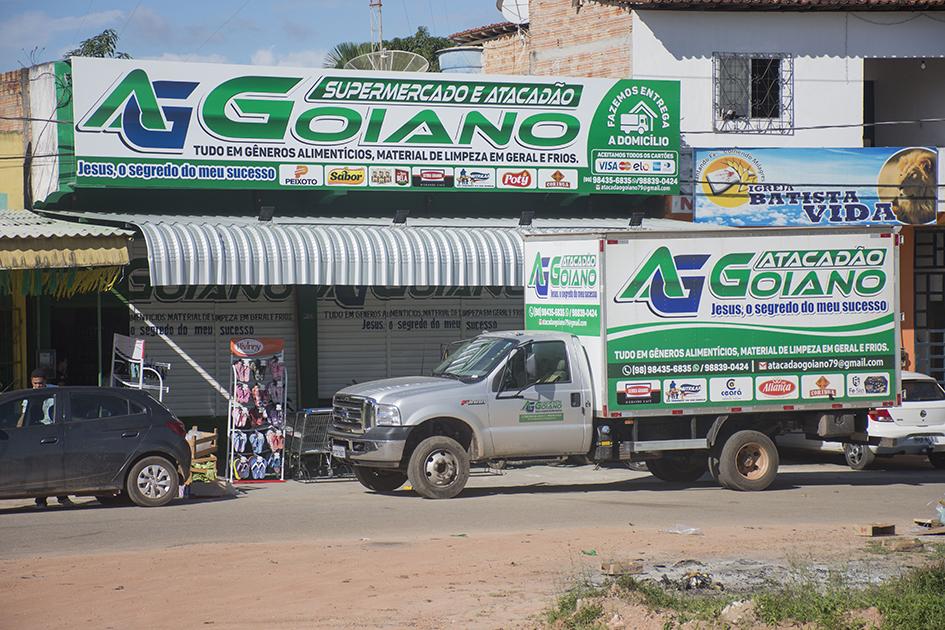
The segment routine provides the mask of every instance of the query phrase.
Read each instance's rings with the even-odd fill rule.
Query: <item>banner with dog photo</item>
[[[931,224],[936,222],[937,182],[937,150],[924,147],[871,147],[867,148],[770,148],[748,149],[696,149],[694,162],[695,188],[694,218],[696,222],[730,226],[803,226]]]

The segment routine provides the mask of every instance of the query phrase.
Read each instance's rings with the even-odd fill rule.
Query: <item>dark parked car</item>
[[[118,503],[129,499],[139,506],[163,506],[177,496],[179,486],[190,466],[191,456],[183,424],[167,408],[144,392],[138,390],[100,387],[50,387],[41,389],[20,390],[0,395],[0,499],[74,495],[93,495],[103,503]]]

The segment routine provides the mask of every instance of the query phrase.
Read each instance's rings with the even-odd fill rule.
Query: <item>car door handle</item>
[[[122,439],[123,438],[134,438],[138,437],[139,433],[140,432],[125,432],[121,434]]]
[[[49,437],[41,439],[40,443],[45,445],[58,443],[58,438],[56,437]]]

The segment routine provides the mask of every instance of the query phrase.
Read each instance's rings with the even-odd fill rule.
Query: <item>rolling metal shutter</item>
[[[317,306],[319,398],[327,399],[344,386],[376,379],[427,373],[440,362],[443,349],[451,342],[475,336],[483,330],[522,329],[524,303],[521,288],[435,287],[398,288],[326,287],[320,290]]]

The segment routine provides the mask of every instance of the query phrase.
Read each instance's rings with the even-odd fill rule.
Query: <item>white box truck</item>
[[[894,228],[806,229],[787,228],[676,232],[537,234],[525,236],[525,330],[483,333],[455,351],[430,375],[374,381],[346,388],[334,396],[330,436],[335,455],[349,461],[362,484],[378,492],[392,491],[409,479],[416,492],[427,498],[452,498],[464,488],[471,463],[582,454],[597,462],[643,461],[654,476],[672,482],[694,481],[708,472],[727,489],[762,490],[772,484],[778,469],[778,453],[772,438],[782,432],[799,431],[816,438],[865,444],[868,409],[897,403],[900,384],[900,348],[898,294],[898,234]]]

